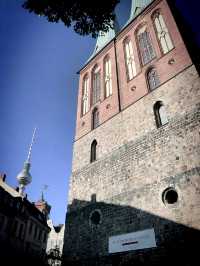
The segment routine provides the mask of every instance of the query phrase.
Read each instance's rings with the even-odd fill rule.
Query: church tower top
[[[153,0],[132,0],[131,4],[131,8],[130,15],[127,22],[125,24],[120,30],[120,27],[117,19],[115,16],[115,19],[113,23],[114,24],[112,28],[110,27],[108,31],[106,32],[99,32],[99,34],[97,38],[96,44],[93,52],[85,64],[87,64],[90,60],[94,58],[96,54],[104,48],[110,41],[114,39],[116,35],[134,19],[146,6],[150,4]]]
[[[86,61],[88,62],[101,50],[114,38],[119,31],[119,25],[116,17],[115,20],[113,23],[113,28],[110,27],[108,31],[106,32],[99,32],[99,34],[97,38],[96,44],[93,52],[89,59]]]
[[[131,22],[146,6],[150,4],[153,0],[132,0],[131,5],[131,10],[129,18],[126,24],[125,25],[125,26]]]

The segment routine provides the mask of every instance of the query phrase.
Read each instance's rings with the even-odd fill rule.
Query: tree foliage
[[[112,21],[115,17],[114,10],[119,0],[107,0],[105,5],[102,4],[102,1],[80,0],[26,0],[23,4],[23,8],[27,9],[29,12],[33,12],[38,15],[46,17],[49,22],[57,22],[61,21],[68,27],[73,26],[75,31],[76,32],[81,35],[87,35],[91,34],[93,38],[96,37],[100,31],[108,31],[109,27],[113,27]]]

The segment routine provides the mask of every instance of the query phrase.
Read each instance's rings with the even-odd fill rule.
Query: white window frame
[[[105,96],[106,98],[110,96],[111,94],[112,96],[112,75],[111,62],[110,58],[106,58],[104,64],[104,71],[105,87]]]
[[[86,76],[83,80],[83,88],[82,103],[82,115],[86,114],[89,110],[89,78]]]
[[[124,44],[125,56],[126,66],[127,70],[128,80],[129,80],[133,79],[136,75],[137,74],[136,69],[135,61],[134,59],[133,48],[132,43],[130,39],[126,39]]]
[[[159,41],[160,45],[162,49],[163,54],[165,54],[172,50],[174,47],[174,46],[167,27],[163,18],[162,14],[159,12],[157,12],[154,17],[154,24],[156,29],[157,37]]]

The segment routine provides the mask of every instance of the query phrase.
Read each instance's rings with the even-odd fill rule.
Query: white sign
[[[149,229],[126,234],[109,237],[109,253],[114,253],[126,251],[142,249],[154,247],[156,247],[155,234],[153,227],[152,229]]]

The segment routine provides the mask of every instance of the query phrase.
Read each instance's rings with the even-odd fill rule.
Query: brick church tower
[[[63,265],[170,265],[196,265],[195,259],[197,255],[200,225],[200,145],[199,137],[200,99],[200,79],[192,58],[186,46],[169,3],[165,0],[133,0],[129,20],[120,30],[116,22],[113,29],[106,33],[99,34],[94,51],[84,67],[80,71],[80,75],[75,142],[74,141],[72,174],[70,184],[68,207],[66,218]]]

